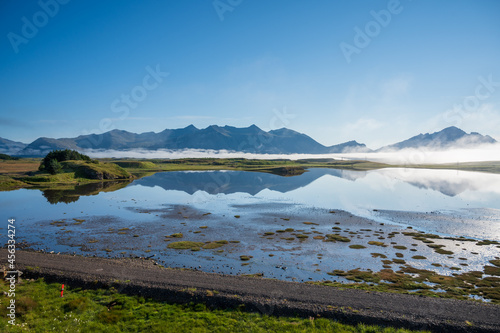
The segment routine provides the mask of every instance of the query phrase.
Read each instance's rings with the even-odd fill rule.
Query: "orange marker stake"
[[[63,297],[64,288],[64,284],[62,284],[61,293],[61,297]]]

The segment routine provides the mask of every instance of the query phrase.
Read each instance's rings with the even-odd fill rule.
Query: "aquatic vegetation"
[[[218,241],[210,242],[206,243],[201,247],[204,249],[214,249],[219,248],[229,243],[227,240],[220,240]]]
[[[489,245],[500,244],[500,242],[496,241],[487,240],[483,240],[476,243],[476,245],[480,246]]]
[[[406,246],[398,245],[397,245],[392,246],[396,249],[405,250],[408,248]]]
[[[487,265],[487,266],[484,267],[484,273],[488,275],[491,275],[500,276],[500,267],[496,267]]]
[[[251,259],[252,258],[253,258],[252,256],[242,255],[240,256],[240,260],[245,261],[247,261]]]
[[[326,234],[326,236],[327,238],[323,241],[328,242],[338,242],[336,241],[343,242],[349,242],[351,241],[349,238],[342,236],[338,234]]]
[[[439,254],[450,255],[455,253],[452,251],[445,250],[441,248],[438,248],[434,250],[434,251]]]
[[[350,245],[349,248],[354,249],[363,249],[367,247],[362,245],[356,244],[352,244],[354,245]]]
[[[372,257],[375,258],[379,257],[384,259],[388,257],[387,256],[383,254],[379,253],[371,253]]]
[[[481,296],[492,301],[494,303],[500,303],[500,278],[496,277],[486,277],[482,278],[483,272],[475,271],[449,276],[440,275],[432,271],[423,269],[419,269],[409,266],[403,266],[396,272],[391,269],[383,269],[378,272],[366,271],[355,269],[347,271],[337,270],[328,273],[329,275],[342,277],[358,283],[348,284],[336,284],[331,282],[313,282],[311,283],[342,287],[390,292],[407,293],[415,293],[415,294],[450,298],[469,299],[469,295]],[[431,286],[423,282],[429,282],[437,285]],[[452,266],[455,271],[460,269]],[[365,283],[375,283],[370,285]]]
[[[420,255],[416,255],[411,257],[413,258],[411,259],[422,260],[428,259],[424,256]]]
[[[431,245],[426,245],[429,247],[435,249],[439,249],[445,247],[445,245],[433,244],[429,244]]]
[[[368,244],[371,245],[379,246],[383,247],[387,247],[387,245],[385,245],[385,243],[377,241],[369,241]]]
[[[188,249],[199,248],[203,246],[204,244],[203,242],[183,241],[179,241],[177,242],[172,242],[167,245],[167,248],[176,249]]]
[[[183,234],[181,233],[175,233],[173,234],[169,235],[171,236],[167,236],[165,237],[179,238],[183,238]]]

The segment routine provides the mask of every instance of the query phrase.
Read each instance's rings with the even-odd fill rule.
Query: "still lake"
[[[300,176],[286,177],[266,173],[235,171],[204,171],[162,172],[127,183],[107,183],[108,188],[100,189],[103,184],[82,186],[73,191],[46,191],[23,189],[0,193],[0,206],[4,220],[15,217],[17,242],[36,250],[115,257],[130,256],[150,257],[164,266],[192,268],[226,274],[248,274],[261,273],[268,277],[297,281],[329,279],[327,273],[335,269],[351,269],[356,268],[380,270],[383,264],[371,254],[375,252],[391,257],[398,251],[392,246],[368,246],[369,240],[402,245],[410,249],[404,255],[406,262],[414,267],[431,269],[442,274],[452,274],[450,268],[458,265],[458,257],[467,259],[467,265],[462,265],[462,271],[479,270],[490,260],[499,255],[495,245],[478,246],[473,242],[443,240],[443,244],[454,252],[455,256],[443,256],[405,236],[400,232],[410,229],[437,234],[443,237],[464,237],[479,240],[500,240],[500,175],[452,170],[404,169],[385,169],[369,171],[356,171],[312,168]],[[180,250],[166,247],[171,243],[181,241],[206,243],[227,240],[227,244],[211,249]],[[352,249],[340,242],[325,242],[325,235],[334,233],[351,238],[350,244],[362,244],[366,249]],[[410,258],[413,253],[423,254],[428,260],[414,260]],[[2,245],[7,242],[5,222],[2,226]],[[439,263],[442,267],[434,267],[430,263]]]

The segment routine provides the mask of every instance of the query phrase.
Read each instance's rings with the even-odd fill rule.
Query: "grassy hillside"
[[[113,163],[97,163],[82,161],[65,161],[61,163],[63,167],[64,172],[74,172],[76,178],[92,179],[96,180],[100,180],[123,179],[127,179],[131,177],[130,173],[118,165]]]
[[[128,161],[117,161],[113,163],[123,168],[132,169],[158,169],[158,166],[152,162],[148,161],[134,161],[132,160]]]
[[[43,189],[48,188],[57,188],[67,190],[74,189],[75,185],[113,180],[128,180],[133,177],[127,170],[113,163],[106,163],[91,161],[67,161],[61,162],[62,168],[62,172],[54,175],[43,171],[38,171],[39,160],[28,160],[22,159],[18,161],[8,161],[0,163],[0,190],[5,191],[26,187],[31,187]]]

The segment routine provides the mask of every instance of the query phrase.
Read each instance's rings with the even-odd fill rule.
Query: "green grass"
[[[354,245],[350,245],[349,248],[354,249],[362,249],[366,248],[366,246],[357,244],[352,244]]]
[[[113,162],[117,165],[123,168],[130,169],[147,169],[156,170],[160,168],[154,163],[149,161],[137,161],[131,160],[129,161],[121,161]]]
[[[0,191],[8,191],[17,189],[25,187],[27,185],[23,182],[15,179],[9,176],[4,175],[0,175]]]
[[[125,179],[130,178],[131,174],[123,168],[113,163],[99,163],[97,164],[84,161],[66,161],[61,163],[65,171],[71,171],[75,172],[75,176],[80,178],[97,179]]]
[[[205,244],[202,242],[184,241],[181,241],[177,242],[173,242],[168,244],[167,248],[176,249],[191,249],[191,250],[199,248],[203,246]]]
[[[360,324],[354,326],[342,324],[332,320],[320,318],[305,318],[278,317],[245,312],[240,309],[219,310],[209,308],[203,304],[194,303],[183,305],[155,301],[137,296],[129,296],[117,293],[113,288],[109,289],[85,290],[66,285],[63,299],[60,295],[60,284],[49,284],[40,279],[36,281],[25,281],[17,285],[16,295],[17,313],[15,327],[7,323],[6,310],[2,303],[0,311],[0,331],[17,332],[141,332],[299,332],[371,332],[398,333],[415,332],[409,330],[371,326]],[[2,292],[8,288],[2,281],[1,286]],[[216,291],[207,291],[207,295],[214,295]],[[5,302],[4,296],[0,301]]]

